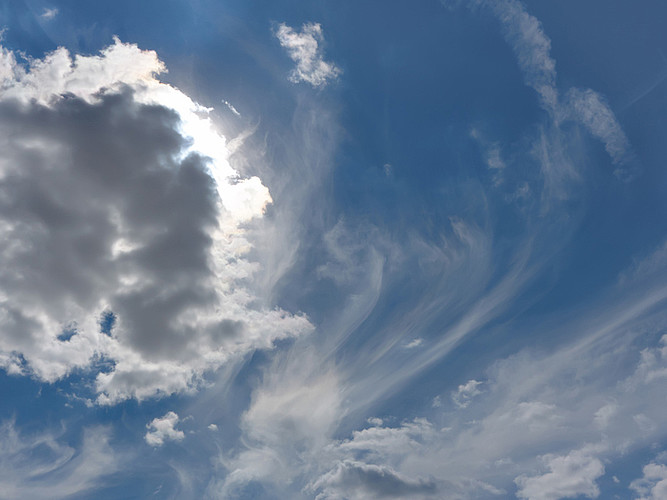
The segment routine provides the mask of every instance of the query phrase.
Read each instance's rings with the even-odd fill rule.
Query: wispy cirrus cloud
[[[22,498],[45,499],[70,498],[75,495],[79,495],[105,484],[106,477],[122,469],[122,455],[114,451],[110,444],[111,433],[109,428],[100,426],[84,429],[82,443],[76,447],[69,445],[63,437],[64,430],[35,433],[20,432],[13,421],[5,421],[0,426],[0,497],[4,499],[18,499]]]
[[[505,38],[514,51],[519,66],[524,76],[525,83],[536,91],[539,96],[542,107],[549,113],[558,126],[564,121],[575,121],[582,125],[595,137],[602,142],[614,165],[616,175],[622,178],[630,178],[636,166],[636,160],[629,141],[608,102],[597,92],[591,89],[570,88],[561,97],[557,83],[556,61],[551,55],[551,41],[544,31],[543,26],[537,18],[529,13],[523,3],[518,0],[441,0],[443,4],[449,7],[465,6],[471,9],[481,9],[490,13],[497,18],[502,27]]]

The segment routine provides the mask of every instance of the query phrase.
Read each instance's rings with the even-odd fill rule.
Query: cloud
[[[459,385],[457,391],[452,394],[452,399],[455,404],[458,408],[466,408],[474,397],[482,393],[477,387],[483,383],[475,380],[470,380],[465,384]]]
[[[84,430],[82,442],[75,449],[67,444],[63,438],[63,431],[55,432],[46,431],[36,434],[29,434],[20,432],[13,421],[6,421],[0,425],[0,498],[7,500],[27,498],[36,499],[50,499],[69,498],[105,484],[105,477],[120,470],[120,457],[110,448],[110,429],[103,427],[92,427]]]
[[[386,466],[376,465],[347,460],[337,463],[335,467],[312,484],[309,489],[319,493],[316,498],[324,500],[329,499],[346,499],[354,500],[392,498],[433,498],[437,491],[436,483],[431,480],[407,478]]]
[[[293,28],[281,23],[275,33],[282,47],[286,49],[291,59],[298,65],[290,74],[290,80],[295,83],[302,82],[308,83],[315,87],[323,87],[331,80],[335,80],[342,71],[332,63],[324,61],[322,49],[320,45],[324,40],[320,23],[304,23],[301,32],[296,32]]]
[[[582,496],[589,498],[596,498],[601,494],[595,481],[604,474],[605,469],[601,461],[590,453],[590,451],[585,447],[579,450],[575,450],[564,456],[557,456],[547,455],[541,458],[550,471],[542,475],[529,477],[523,475],[516,478],[515,482],[519,488],[516,497],[531,500],[556,500],[566,498],[576,498]]]
[[[579,89],[573,88],[568,91],[565,102],[565,112],[578,121],[603,143],[608,154],[617,168],[616,174],[620,176],[624,175],[624,167],[629,166],[635,161],[628,139],[606,100],[598,93],[589,89]]]
[[[600,94],[590,89],[572,88],[566,91],[564,100],[560,98],[557,82],[556,62],[551,55],[551,42],[539,20],[528,12],[523,3],[518,0],[441,0],[444,5],[454,7],[462,4],[472,9],[482,8],[494,15],[500,22],[505,39],[514,51],[519,67],[523,74],[525,83],[537,92],[542,106],[550,115],[558,127],[565,120],[575,121],[582,125],[595,137],[601,141],[616,167],[615,174],[620,177],[627,178],[636,161],[628,139],[610,106]]]
[[[9,373],[26,374],[50,383],[78,370],[93,372],[97,403],[110,404],[129,398],[141,399],[195,389],[205,373],[256,348],[271,348],[276,339],[303,334],[312,328],[306,317],[257,304],[257,297],[243,284],[251,279],[258,265],[245,258],[252,244],[245,237],[244,224],[262,216],[271,196],[257,177],[243,178],[230,166],[225,138],[214,128],[206,109],[178,90],[157,80],[155,75],[166,70],[155,53],[117,40],[98,55],[72,57],[62,48],[23,67],[10,51],[2,50],[0,104],[0,254],[5,265],[0,273],[0,362]],[[99,322],[110,313],[115,317],[112,330],[104,332]],[[60,334],[70,332],[68,340]]]
[[[416,348],[422,345],[423,343],[423,339],[421,338],[415,338],[409,342],[405,344],[404,348],[407,349],[411,349]]]
[[[224,497],[255,480],[277,485],[291,482],[312,466],[318,452],[328,443],[341,416],[340,407],[341,403],[336,372],[332,371],[318,374],[313,378],[313,352],[302,352],[290,353],[287,359],[278,357],[271,368],[266,371],[264,383],[254,391],[251,405],[242,416],[241,423],[246,448],[225,462],[225,467],[231,470],[230,474],[219,484],[212,487],[216,495]],[[299,361],[295,364],[289,363],[287,371],[277,371],[275,366],[285,366],[288,360]]]
[[[642,478],[634,480],[630,485],[630,488],[638,494],[637,500],[657,500],[667,498],[667,466],[653,462],[644,466],[642,470],[643,474]]]
[[[222,100],[222,101],[229,110],[236,116],[240,117],[242,115],[238,111],[230,102],[226,100]]]
[[[174,411],[169,411],[162,417],[153,419],[147,426],[148,430],[144,437],[145,441],[150,445],[156,447],[160,447],[167,441],[179,441],[183,440],[185,436],[184,432],[175,428],[179,421],[179,417]]]
[[[43,12],[39,17],[45,20],[51,20],[55,18],[59,12],[60,11],[56,8],[45,8]]]

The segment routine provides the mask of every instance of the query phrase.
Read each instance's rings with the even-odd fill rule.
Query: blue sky
[[[0,0],[0,395],[0,498],[417,499],[667,498],[667,309],[667,214],[666,193],[667,40],[664,2],[471,0],[409,2],[181,1],[103,2]]]

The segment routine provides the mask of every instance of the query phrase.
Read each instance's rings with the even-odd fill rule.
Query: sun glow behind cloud
[[[641,178],[648,137],[617,109],[616,75],[608,86],[567,59],[577,45],[575,25],[567,25],[567,45],[553,9],[580,13],[602,4],[539,6],[514,0],[445,0],[443,5],[387,2],[380,11],[356,2],[335,6],[273,2],[241,8],[238,2],[179,3],[161,10],[158,34],[152,9],[137,32],[123,7],[114,6],[126,37],[160,49],[160,55],[116,39],[96,55],[73,55],[81,48],[107,45],[113,29],[98,36],[80,32],[62,48],[34,59],[0,49],[0,363],[21,394],[9,393],[5,416],[17,406],[17,417],[0,426],[0,448],[6,455],[0,489],[15,497],[56,498],[85,494],[114,499],[128,492],[170,498],[417,499],[619,497],[659,498],[666,485],[664,383],[667,376],[666,243],[655,222],[661,212],[662,165],[648,165],[654,184]],[[161,60],[206,103],[220,103],[220,114],[164,81]],[[54,33],[73,18],[64,3],[49,23],[33,12],[41,29]],[[31,389],[38,409],[20,406]]]
[[[16,62],[15,54],[2,48],[0,104],[20,119],[2,125],[11,138],[18,122],[25,122],[29,136],[6,146],[2,155],[5,206],[17,206],[17,220],[5,219],[3,257],[13,270],[3,274],[3,327],[27,335],[23,340],[3,338],[3,364],[10,373],[28,373],[47,382],[62,378],[75,369],[89,369],[96,359],[108,359],[113,367],[96,374],[97,402],[108,404],[132,397],[139,399],[193,389],[204,372],[252,349],[270,347],[274,339],[303,333],[311,327],[306,319],[277,310],[256,310],[250,304],[252,297],[240,284],[253,273],[254,264],[243,259],[250,245],[245,239],[242,224],[261,216],[271,200],[268,190],[257,177],[243,178],[230,166],[225,138],[215,129],[206,109],[175,88],[155,78],[166,69],[155,53],[117,40],[97,56],[76,56],[73,60],[62,47],[26,68]],[[59,210],[80,227],[88,227],[96,216],[112,229],[109,235],[99,221],[90,227],[90,244],[98,245],[96,262],[76,264],[58,273],[69,273],[70,279],[87,282],[86,300],[65,296],[58,307],[15,274],[37,263],[31,234],[39,234],[46,249],[58,244],[54,226],[39,230],[37,206],[20,207],[7,189],[14,184],[23,185],[22,175],[41,175],[45,178],[78,170],[85,177],[81,193],[68,193],[73,187],[54,182],[47,187],[52,211]],[[47,116],[46,122],[99,114],[89,136],[75,127],[63,134],[47,125],[43,128],[30,125],[34,113]],[[114,146],[113,127],[125,120],[125,127],[140,126],[151,113],[157,121],[152,129],[145,129],[144,144]],[[153,247],[163,257],[168,245],[188,245],[186,237],[191,243],[164,263],[172,269],[161,277],[150,269],[160,263],[143,261]],[[118,319],[112,335],[100,335],[97,316],[110,309]],[[30,154],[40,159],[32,171],[16,171],[10,165],[12,158]],[[96,159],[93,152],[85,156],[86,140],[97,142],[118,158]],[[91,196],[116,188],[119,202],[99,207]],[[81,206],[75,214],[60,205],[72,195]],[[54,270],[46,269],[36,281],[49,288]],[[71,324],[75,334],[65,341],[59,340],[60,329]],[[150,210],[169,210],[166,220],[151,219]],[[215,187],[217,195],[208,202],[207,183]],[[125,153],[137,157],[121,167]],[[71,232],[67,245],[77,245],[75,235]],[[164,298],[151,299],[157,286]],[[168,329],[156,337],[151,329]],[[127,300],[147,303],[138,308]],[[62,235],[75,230],[63,225]],[[210,184],[199,172],[210,175]],[[192,275],[181,274],[180,265]]]

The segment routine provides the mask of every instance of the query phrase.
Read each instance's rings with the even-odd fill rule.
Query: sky
[[[667,4],[661,1],[595,0],[425,0],[418,2],[255,0],[118,0],[111,2],[0,0],[0,499],[304,499],[327,500],[406,499],[667,499],[667,141]]]

